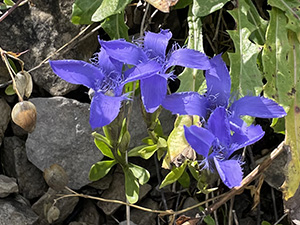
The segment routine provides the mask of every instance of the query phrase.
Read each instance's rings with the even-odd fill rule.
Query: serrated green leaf
[[[117,0],[103,0],[102,4],[100,6],[95,12],[92,16],[92,21],[97,22],[101,21],[115,14],[122,12],[125,8],[131,1],[132,0],[121,0],[123,1]]]
[[[150,173],[144,168],[134,164],[130,163],[129,164],[129,168],[133,174],[138,180],[141,185],[143,185],[147,183],[149,181],[150,177]]]
[[[129,168],[125,168],[124,170],[125,178],[125,191],[126,197],[129,203],[133,204],[137,202],[138,201],[139,193],[139,184],[136,178],[133,174]]]
[[[255,30],[252,33],[250,37],[251,40],[258,44],[263,45],[265,42],[265,35],[268,22],[262,19],[262,18],[259,14],[254,4],[251,0],[245,0],[246,4],[248,4],[250,8],[250,9],[248,12],[247,17],[249,21],[250,22],[255,26]]]
[[[94,142],[97,147],[102,153],[104,155],[112,159],[114,159],[114,156],[111,150],[107,145],[106,143],[101,140],[100,140],[96,138],[95,137]]]
[[[77,24],[90,24],[94,22],[91,20],[92,16],[99,7],[102,4],[103,0],[76,0],[72,7],[72,14],[71,19],[72,23]]]
[[[192,11],[194,16],[201,17],[207,16],[208,15],[220,9],[224,6],[226,2],[231,1],[229,0],[208,0],[210,1],[204,0],[194,0],[193,3]]]
[[[8,95],[14,95],[16,93],[14,89],[12,84],[11,84],[7,86],[5,90],[5,94]]]
[[[105,32],[109,35],[111,39],[118,39],[123,38],[127,40],[129,40],[128,33],[128,27],[125,23],[124,18],[124,12],[120,12],[122,13],[118,13],[107,18],[105,20],[101,25]]]
[[[252,43],[249,39],[250,34],[256,29],[253,24],[250,23],[247,18],[247,14],[250,9],[249,5],[245,3],[245,0],[240,0],[237,8],[234,9],[228,12],[232,15],[236,22],[236,30],[227,30],[234,43],[235,49],[235,53],[229,53],[230,63],[230,71],[232,84],[231,86],[231,90],[233,93],[237,93],[241,96],[252,94],[253,95],[259,95],[262,89],[262,77],[260,72],[257,67],[257,57],[260,50],[258,45]]]
[[[188,18],[189,34],[187,47],[191,49],[194,49],[199,51],[204,52],[203,47],[203,45],[202,40],[203,42],[202,33],[202,25],[201,18],[196,16],[192,14],[192,10],[191,8],[189,9]],[[177,92],[192,91],[197,91],[201,85],[204,81],[203,71],[201,70],[193,69],[189,68],[185,68],[181,74],[179,74],[178,78],[180,81],[180,86]]]
[[[178,181],[181,185],[183,188],[189,188],[190,184],[190,177],[188,173],[184,170],[182,175],[181,176],[178,180]]]
[[[285,173],[286,177],[285,183],[282,187],[283,195],[286,201],[295,195],[300,183],[300,160],[299,162],[300,154],[300,92],[300,46],[295,33],[289,31],[288,36],[289,42],[292,47],[289,53],[288,58],[288,64],[292,66],[293,69],[291,75],[293,78],[293,84],[296,91],[294,95],[290,109],[285,119],[286,125],[286,129],[285,144],[289,145],[290,149],[289,156],[288,155],[289,161],[285,168],[287,168]]]
[[[264,93],[266,97],[274,99],[286,109],[288,109],[290,105],[293,98],[294,87],[293,82],[293,68],[289,65],[288,60],[288,55],[291,50],[291,47],[288,41],[287,31],[286,26],[287,22],[284,13],[280,10],[274,7],[270,13],[270,20],[266,36],[266,42],[264,46],[262,57],[263,67],[264,72],[267,82],[264,88]]]
[[[168,149],[167,154],[164,159],[163,162],[162,167],[168,169],[172,167],[170,165],[174,160],[183,150],[189,146],[189,145],[185,138],[184,131],[184,125],[189,126],[191,126],[193,122],[193,117],[186,115],[182,115],[184,116],[178,116],[175,122],[174,128],[170,134],[167,141],[168,145]]]
[[[286,28],[291,30],[296,33],[297,38],[300,43],[300,2],[297,0],[269,0],[268,3],[269,4],[274,7],[276,7],[280,9],[284,12],[288,19],[288,23],[286,24]]]
[[[144,159],[148,159],[158,150],[157,145],[153,145],[149,146],[145,145],[143,145],[134,148],[128,152],[128,156],[130,157],[134,157],[138,156]]]
[[[173,167],[171,171],[167,174],[165,178],[162,182],[159,188],[162,188],[177,181],[182,175],[184,172],[187,164],[185,163],[184,163],[179,167]]]
[[[106,161],[101,161],[96,163],[93,165],[92,166],[89,173],[89,179],[92,181],[96,181],[102,178],[106,175],[108,174],[108,173],[111,169],[117,162],[114,160],[104,160]]]

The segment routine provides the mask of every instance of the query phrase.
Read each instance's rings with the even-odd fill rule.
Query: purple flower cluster
[[[175,114],[186,115],[199,115],[204,122],[202,127],[194,125],[185,128],[185,136],[188,142],[195,151],[204,157],[202,165],[214,172],[218,172],[223,182],[230,188],[241,185],[242,173],[240,158],[236,156],[232,156],[235,151],[241,148],[254,143],[263,137],[264,133],[259,125],[247,125],[240,117],[244,115],[265,118],[274,118],[286,116],[284,109],[272,100],[262,97],[246,96],[230,104],[231,79],[227,67],[219,54],[210,60],[205,54],[191,49],[181,48],[173,48],[170,52],[166,53],[167,46],[172,35],[167,29],[158,33],[146,32],[143,42],[129,43],[124,40],[100,41],[101,49],[89,63],[77,60],[65,60],[49,61],[53,71],[61,78],[73,84],[81,84],[94,90],[94,95],[91,103],[90,114],[90,122],[92,129],[110,124],[117,116],[121,106],[121,102],[128,99],[127,95],[122,93],[125,84],[139,79],[143,104],[147,112],[152,113],[161,105]],[[203,96],[196,92],[186,92],[167,95],[167,85],[168,79],[174,76],[170,68],[177,65],[185,67],[206,70],[207,91]]]

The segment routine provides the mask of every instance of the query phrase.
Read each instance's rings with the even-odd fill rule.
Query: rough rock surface
[[[9,177],[8,177],[4,175],[0,175],[0,198],[4,198],[8,196],[9,194],[13,193],[17,193],[18,191],[18,186],[16,182],[16,179]]]
[[[79,214],[76,220],[79,223],[83,223],[87,225],[89,225],[102,224],[100,220],[100,215],[95,204],[89,199],[85,199],[84,198],[83,209]]]
[[[72,24],[70,20],[73,0],[36,0],[30,4],[26,4],[18,8],[6,18],[4,22],[0,24],[0,30],[5,31],[0,33],[1,46],[4,50],[16,52],[30,51],[20,57],[25,63],[25,69],[28,70],[36,66],[49,55],[69,41],[80,32],[81,26]],[[53,95],[63,95],[76,88],[77,86],[66,82],[62,80],[55,75],[47,64],[31,73],[36,84],[48,91]],[[82,43],[72,48],[60,57],[66,59],[75,59],[88,60],[97,48],[98,44],[97,39],[97,34],[94,34]]]
[[[130,219],[136,224],[143,224],[152,225],[156,225],[157,214],[143,211],[136,209],[132,209]],[[159,204],[151,199],[152,198],[148,198],[144,200],[143,201],[141,204],[138,205],[148,208],[153,209],[159,209]]]
[[[37,225],[38,216],[34,213],[30,207],[15,200],[11,198],[8,198],[4,199],[0,199],[0,225],[19,225],[23,224],[30,225]]]
[[[16,178],[19,186],[20,193],[28,199],[36,198],[42,196],[47,190],[47,186],[43,178],[42,172],[37,168],[30,162],[28,161],[25,148],[25,142],[17,137],[6,137],[4,140],[3,148],[1,156],[1,162],[3,166],[5,174]]]
[[[50,218],[49,212],[51,207],[53,206],[54,200],[58,198],[58,195],[64,195],[69,194],[71,193],[66,190],[60,191],[58,192],[50,188],[49,188],[47,192],[36,202],[33,204],[32,208],[34,212],[38,215],[39,215],[39,223],[37,224],[48,224],[46,220]],[[56,202],[55,207],[57,207],[59,211],[58,219],[55,220],[53,219],[54,224],[58,224],[65,220],[70,213],[74,210],[74,208],[79,200],[78,197],[68,197],[70,198],[65,198],[61,199]]]
[[[29,135],[26,144],[27,155],[29,160],[42,171],[47,168],[56,163],[63,167],[68,175],[69,179],[69,187],[75,189],[79,189],[90,182],[88,178],[88,174],[90,169],[93,164],[101,160],[104,157],[94,144],[93,138],[91,135],[92,131],[88,122],[89,120],[89,104],[80,103],[78,101],[61,97],[54,97],[52,98],[36,98],[31,100],[35,105],[37,109],[37,121],[35,131]]]
[[[4,138],[4,133],[7,127],[10,120],[10,117],[11,109],[4,99],[0,97],[0,112],[1,116],[0,123],[0,145],[1,147],[3,136]]]

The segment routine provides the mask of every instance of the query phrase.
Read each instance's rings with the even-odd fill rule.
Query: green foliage
[[[101,151],[103,155],[108,157],[112,159],[114,159],[115,158],[111,150],[105,142],[100,140],[96,138],[94,140],[95,144],[100,151]]]
[[[291,50],[291,46],[288,40],[288,31],[286,27],[287,23],[286,17],[282,11],[274,7],[270,13],[270,20],[268,28],[266,35],[266,40],[263,51],[262,58],[264,72],[267,82],[264,88],[264,92],[265,96],[269,97],[274,99],[286,109],[288,110],[293,98],[292,89],[294,87],[293,83],[294,83],[292,74],[294,70],[288,62],[288,55]]]
[[[282,10],[285,14],[285,15],[288,19],[288,24],[287,22],[286,28],[294,32],[299,42],[300,42],[300,28],[299,24],[300,18],[300,2],[297,0],[280,0],[282,1],[274,0],[269,0],[269,4],[272,5],[272,6]]]
[[[127,168],[123,169],[125,176],[125,189],[126,197],[129,202],[130,203],[134,204],[135,203],[138,201],[139,191],[139,184],[136,178],[132,172],[132,171],[129,167],[125,167]]]
[[[230,63],[230,71],[232,83],[231,90],[232,92],[237,93],[241,96],[252,94],[253,95],[259,95],[262,89],[262,79],[261,72],[258,70],[256,62],[257,62],[257,57],[260,50],[258,45],[253,43],[249,39],[251,33],[255,31],[256,27],[248,20],[248,15],[251,11],[250,12],[250,7],[245,0],[240,0],[238,7],[228,12],[232,15],[236,22],[236,30],[227,30],[234,43],[235,53],[229,53]]]
[[[108,160],[104,161],[101,161],[94,164],[91,168],[89,174],[89,179],[92,181],[96,181],[102,178],[108,174],[108,173],[111,169],[117,162],[114,160]]]
[[[169,173],[168,173],[162,182],[159,188],[162,188],[177,181],[182,175],[185,171],[185,170],[187,163],[183,163],[180,167],[175,167],[175,165]]]
[[[155,143],[154,145],[147,146],[149,145],[144,145],[136,147],[129,151],[128,155],[129,157],[133,157],[138,156],[144,159],[149,159],[158,149],[157,145]]]
[[[188,20],[189,32],[187,48],[198,50],[204,52],[203,48],[202,39],[202,25],[201,18],[193,14],[192,11],[191,7],[190,7],[188,15]],[[182,73],[177,77],[181,81],[180,86],[177,92],[192,91],[197,91],[203,82],[204,80],[203,71],[201,70],[193,69],[189,68],[185,68]]]
[[[101,24],[106,33],[110,36],[111,39],[117,39],[124,38],[127,40],[129,40],[128,35],[128,28],[124,21],[124,12],[122,12],[113,15],[105,19],[103,23]]]
[[[5,90],[5,94],[8,95],[14,95],[16,93],[14,89],[12,84],[11,84],[7,86]]]
[[[103,0],[76,0],[72,8],[72,15],[71,19],[72,23],[77,24],[90,24],[94,21],[92,21],[92,17],[95,12],[100,5],[102,4]]]
[[[5,5],[10,7],[14,5],[15,3],[11,0],[4,0],[4,3]]]
[[[91,20],[94,22],[98,22],[104,20],[104,19],[109,17],[118,13],[121,13],[125,8],[131,1],[132,0],[103,0],[101,4],[97,9],[93,15]]]
[[[177,156],[182,153],[182,152],[185,148],[189,147],[189,145],[185,138],[184,133],[184,125],[189,126],[193,125],[193,118],[194,117],[185,115],[183,116],[178,116],[175,122],[174,127],[174,128],[170,134],[167,141],[168,145],[168,149],[167,154],[164,159],[163,162],[163,168],[171,168],[171,164],[176,156]]]
[[[144,168],[134,164],[130,163],[129,164],[129,170],[131,170],[131,171],[135,177],[137,179],[138,179],[139,184],[142,185],[146,184],[150,178],[150,173],[145,169]]]
[[[229,1],[230,0],[209,0],[211,1],[203,0],[194,0],[193,3],[194,3],[192,9],[193,15],[197,17],[203,17],[216,11],[222,8],[225,4],[225,3]]]

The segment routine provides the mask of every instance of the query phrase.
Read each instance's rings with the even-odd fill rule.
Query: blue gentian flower
[[[49,61],[50,65],[55,73],[61,78],[70,83],[83,85],[94,90],[94,95],[91,102],[90,113],[90,124],[93,129],[107,125],[113,121],[118,116],[122,101],[128,99],[126,95],[122,95],[122,90],[125,83],[131,81],[126,79],[122,71],[123,63],[120,62],[108,56],[103,48],[98,54],[97,52],[92,60],[92,64],[78,60],[61,60]]]
[[[166,96],[167,92],[167,82],[168,78],[172,78],[173,73],[169,71],[171,67],[176,65],[186,67],[204,70],[211,68],[208,57],[203,53],[191,49],[181,48],[175,50],[175,46],[166,56],[166,50],[173,33],[167,30],[162,30],[158,33],[146,32],[143,42],[135,44],[130,43],[123,40],[117,40],[105,42],[106,41],[100,41],[102,48],[104,48],[109,56],[117,60],[133,66],[135,66],[125,72],[125,73],[128,78],[134,77],[134,79],[138,76],[140,81],[141,97],[144,105],[147,112],[153,113],[161,104]]]
[[[217,172],[224,184],[230,188],[237,186],[240,186],[242,180],[243,174],[241,166],[241,159],[237,156],[233,156],[233,153],[237,150],[246,146],[254,143],[259,140],[264,136],[264,132],[259,125],[252,125],[246,128],[242,135],[238,132],[234,132],[230,129],[231,125],[228,117],[227,110],[223,107],[217,107],[210,116],[204,128],[194,125],[188,127],[184,126],[186,140],[196,152],[204,157],[204,160],[200,163],[203,165],[203,169],[207,168],[213,172]]]
[[[244,123],[240,117],[246,115],[254,117],[267,118],[277,118],[285,116],[286,114],[285,110],[274,101],[267,98],[256,96],[246,96],[234,101],[230,106],[229,103],[230,99],[231,79],[226,65],[222,59],[220,54],[210,60],[212,68],[206,71],[205,78],[206,76],[207,92],[203,96],[196,92],[189,92],[175,93],[167,96],[161,105],[175,114],[176,113],[182,115],[198,115],[206,120],[213,111],[216,108],[221,106],[227,109],[227,112],[230,117],[230,121],[239,126],[240,127],[245,127]]]

